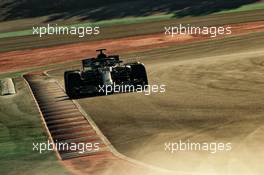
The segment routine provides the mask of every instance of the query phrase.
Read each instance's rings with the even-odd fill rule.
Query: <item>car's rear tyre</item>
[[[131,65],[132,77],[136,83],[134,84],[138,86],[139,85],[143,87],[144,89],[148,86],[145,85],[148,85],[148,81],[147,74],[145,67],[142,63],[137,64]]]
[[[67,95],[71,98],[76,99],[74,98],[79,98],[80,94],[80,89],[79,91],[81,84],[81,79],[79,71],[68,71],[64,73],[65,90]]]
[[[64,74],[64,85],[66,93],[67,95],[69,93],[69,89],[68,84],[69,80],[68,82],[68,74],[75,72],[76,71],[65,71]]]

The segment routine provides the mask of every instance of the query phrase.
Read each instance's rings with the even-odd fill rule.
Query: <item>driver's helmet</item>
[[[107,58],[107,55],[103,53],[100,53],[100,55],[99,53],[97,57],[98,59]]]

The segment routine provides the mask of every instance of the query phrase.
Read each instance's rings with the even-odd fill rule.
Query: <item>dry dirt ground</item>
[[[151,49],[176,44],[200,40],[204,39],[208,39],[208,36],[199,36],[183,35],[179,35],[175,37],[166,36],[162,33],[157,34],[140,36],[136,36],[124,38],[109,40],[98,41],[88,42],[58,46],[46,48],[33,49],[17,51],[6,52],[0,53],[0,73],[9,72],[35,67],[58,63],[63,63],[67,61],[79,60],[85,58],[90,55],[94,55],[96,49],[101,48],[107,48],[110,52],[115,53],[126,53],[133,52],[141,50]],[[260,31],[264,31],[264,21],[255,22],[236,24],[231,25],[233,35],[244,33]]]

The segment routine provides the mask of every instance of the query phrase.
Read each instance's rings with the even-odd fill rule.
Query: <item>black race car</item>
[[[118,55],[107,55],[103,52],[107,49],[99,49],[98,51],[99,53],[96,58],[91,58],[82,60],[82,70],[76,70],[66,71],[64,74],[65,89],[67,94],[70,98],[78,98],[81,96],[90,95],[94,96],[99,95],[106,95],[110,92],[112,93],[121,91],[121,92],[129,90],[129,91],[133,91],[139,88],[144,90],[148,84],[148,80],[146,70],[144,64],[137,62],[133,62],[124,64],[123,61],[120,60]]]

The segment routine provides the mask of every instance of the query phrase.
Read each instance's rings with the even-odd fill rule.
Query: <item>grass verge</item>
[[[59,163],[54,153],[55,152],[46,152],[41,154],[33,150],[33,143],[42,142],[47,142],[47,136],[42,128],[41,124],[41,120],[35,103],[24,81],[20,76],[14,79],[16,86],[17,94],[12,96],[0,96],[0,164],[1,174],[8,174],[12,175],[21,174],[39,174],[37,175],[46,174],[69,174]]]

